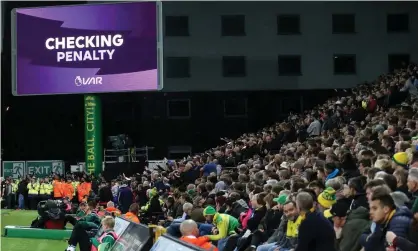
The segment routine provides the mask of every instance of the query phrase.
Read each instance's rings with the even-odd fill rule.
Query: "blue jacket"
[[[396,211],[394,215],[390,221],[386,229],[384,229],[385,225],[383,224],[377,224],[374,232],[370,234],[370,231],[363,233],[360,238],[360,243],[365,249],[365,251],[386,251],[386,246],[387,246],[385,234],[389,231],[395,232],[396,236],[407,238],[408,234],[408,230],[410,225],[412,221],[412,214],[410,210],[406,207],[401,207],[396,209]]]

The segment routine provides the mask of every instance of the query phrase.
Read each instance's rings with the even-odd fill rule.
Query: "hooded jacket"
[[[339,251],[357,251],[361,249],[361,246],[359,242],[359,238],[365,230],[369,229],[371,223],[369,219],[369,213],[367,209],[363,207],[358,207],[352,211],[347,217],[346,222],[342,229],[342,233],[339,242]]]
[[[408,234],[409,227],[412,221],[412,214],[410,210],[406,207],[397,208],[393,216],[389,221],[387,225],[385,224],[377,224],[374,232],[370,234],[370,229],[367,230],[367,232],[363,233],[360,238],[360,244],[364,247],[365,251],[386,251],[386,247],[387,245],[385,236],[387,231],[391,231],[395,233],[399,237],[407,238]]]
[[[209,240],[214,241],[216,241],[224,238],[232,234],[236,234],[235,230],[239,227],[239,223],[237,219],[230,215],[226,214],[222,214],[216,213],[213,219],[213,223],[219,231],[217,235],[208,235]]]

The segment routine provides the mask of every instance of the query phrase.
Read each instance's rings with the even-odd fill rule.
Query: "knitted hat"
[[[327,187],[318,197],[317,199],[319,204],[323,207],[327,209],[331,208],[332,205],[336,203],[336,193],[334,189],[330,187]]]
[[[211,215],[215,215],[216,213],[215,207],[214,209],[212,206],[208,206],[204,209],[203,214],[204,216]]]
[[[278,197],[273,199],[274,202],[276,202],[281,205],[284,205],[287,200],[288,196],[283,194]]]
[[[399,152],[395,154],[394,154],[392,158],[392,159],[397,165],[406,167],[408,163],[409,159],[408,158],[408,154],[405,152]]]

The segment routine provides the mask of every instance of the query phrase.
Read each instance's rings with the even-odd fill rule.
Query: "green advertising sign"
[[[3,177],[12,177],[15,179],[22,177],[25,175],[25,161],[4,161],[2,162],[3,172]]]
[[[103,153],[102,146],[101,118],[101,105],[99,97],[94,95],[84,95],[84,104],[85,126],[85,149],[86,169],[88,173],[92,173],[99,174],[102,170]]]
[[[64,162],[59,160],[47,160],[43,161],[26,161],[26,174],[34,175],[39,178],[41,178],[49,176],[53,173],[59,174],[62,175],[65,173],[65,169]]]

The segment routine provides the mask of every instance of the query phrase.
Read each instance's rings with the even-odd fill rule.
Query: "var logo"
[[[98,85],[101,85],[102,83],[102,77],[90,77],[86,78],[79,76],[78,75],[75,79],[75,85],[78,86]]]

